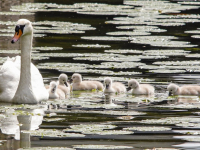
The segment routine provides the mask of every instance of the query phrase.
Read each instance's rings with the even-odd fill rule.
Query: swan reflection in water
[[[1,122],[0,126],[1,132],[0,136],[1,140],[6,140],[0,147],[1,150],[8,149],[9,149],[12,147],[13,150],[26,147],[26,148],[30,147],[31,143],[30,137],[30,133],[24,133],[20,131],[25,130],[34,130],[38,129],[40,124],[42,124],[44,112],[44,109],[26,109],[20,110],[21,114],[16,111],[13,109],[9,109],[5,114],[5,118],[2,119]]]

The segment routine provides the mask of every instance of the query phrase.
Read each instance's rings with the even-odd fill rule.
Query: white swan
[[[58,83],[54,82],[56,81],[51,81],[50,84],[48,91],[49,93],[49,99],[65,99],[65,94],[62,90],[58,88]]]
[[[126,92],[126,88],[122,83],[118,82],[112,82],[112,79],[108,77],[107,76],[104,80],[104,86],[105,84],[104,93],[122,93]]]
[[[30,21],[25,19],[19,19],[15,28],[15,35],[12,40],[11,43],[15,43],[16,42],[21,38],[20,42],[21,50],[21,57],[17,56],[11,59],[9,57],[8,59],[3,65],[0,70],[0,101],[18,103],[28,103],[32,104],[37,103],[42,100],[47,100],[49,96],[48,92],[47,91],[44,86],[43,79],[39,71],[31,62],[31,51],[32,47],[33,29]]]
[[[71,90],[71,85],[67,82],[68,78],[69,77],[65,74],[64,73],[60,74],[60,75],[58,79],[58,89],[62,90],[65,94],[66,98],[69,93],[70,95],[70,93],[72,89]]]
[[[76,90],[74,91],[81,90],[79,91],[84,90],[93,90],[91,89],[103,90],[103,84],[101,82],[97,81],[82,81],[82,77],[81,74],[75,73],[71,76],[73,77],[71,78],[73,83],[72,84],[72,90]]]
[[[139,84],[139,82],[137,80],[133,79],[132,79],[128,81],[128,87],[127,91],[128,90],[132,89],[132,94],[139,95],[153,95],[154,93],[154,89],[155,91],[154,87],[148,84]]]
[[[167,90],[169,91],[169,95],[173,95],[171,94],[176,95],[200,95],[200,86],[194,85],[187,85],[180,87],[178,85],[171,83],[172,84],[168,85]]]

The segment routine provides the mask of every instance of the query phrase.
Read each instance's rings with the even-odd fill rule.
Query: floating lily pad
[[[43,64],[39,64],[38,63],[37,68],[42,69],[58,70],[64,72],[62,71],[67,72],[71,72],[75,73],[73,72],[84,73],[89,73],[104,74],[114,74],[114,72],[112,71],[95,69],[86,69],[89,68],[89,65],[87,64],[69,63],[41,63]],[[41,58],[40,56],[39,58]]]
[[[128,61],[132,62],[133,61],[140,61],[140,57],[139,59],[138,56],[133,56],[117,55],[109,54],[105,55],[107,54],[103,54],[100,56],[96,55],[98,56],[88,57],[77,57],[72,59],[77,60],[82,60],[97,61],[116,61],[120,62],[124,61]]]
[[[124,68],[122,69],[131,68],[135,68],[139,66],[145,65],[144,63],[134,62],[120,62],[122,63],[114,62],[105,62],[101,63],[101,65],[94,65],[87,67],[90,68],[104,68],[111,69],[115,69]]]
[[[70,125],[71,129],[66,129],[63,131],[75,131],[73,130],[80,132],[84,134],[95,134],[104,135],[123,134],[130,134],[134,133],[131,131],[115,130],[109,130],[115,128],[115,126],[113,125],[98,125],[100,124],[96,125],[94,124],[90,125],[86,124],[88,125],[77,125],[71,126]]]
[[[85,33],[85,30],[95,30],[95,28],[90,26],[91,25],[86,24],[82,24],[66,22],[48,21],[42,21],[38,22],[32,22],[34,28],[35,26],[37,27],[33,29],[35,34],[33,35],[36,37],[41,37],[46,35],[46,33],[63,34],[81,33]],[[0,24],[5,25],[11,25],[14,27],[6,29],[1,29],[1,32],[9,33],[13,33],[14,29],[15,22],[2,22],[1,20]],[[44,30],[41,26],[50,26],[49,29]],[[40,33],[39,34],[39,35],[36,34]],[[44,27],[46,28],[48,27]]]
[[[16,16],[23,15],[34,15],[34,13],[26,12],[0,12],[0,15],[18,15]]]
[[[128,116],[133,115],[145,115],[145,113],[134,111],[116,111],[109,110],[105,111],[96,111],[96,113],[110,115],[122,116],[121,115],[123,116],[128,115]],[[93,113],[95,113],[94,111]]]
[[[141,54],[144,52],[140,50],[134,50],[124,49],[120,49],[116,50],[112,49],[110,50],[105,50],[104,52],[110,53],[114,53],[119,54],[117,53],[122,54],[120,53],[124,54],[129,53],[137,54]]]
[[[171,130],[171,128],[163,127],[154,127],[156,126],[152,127],[147,126],[145,127],[133,127],[123,128],[123,130],[130,130],[143,131],[154,131],[152,132],[157,131],[166,131]]]
[[[178,50],[147,50],[142,53],[145,55],[159,55],[172,56],[187,55],[189,52],[190,54],[190,51]]]
[[[83,137],[86,135],[74,133],[65,133],[62,131],[54,129],[38,129],[40,130],[28,131],[21,131],[24,133],[30,133],[31,136],[40,136],[41,138],[44,137]]]
[[[59,122],[65,120],[65,118],[44,118],[43,121],[50,122]]]
[[[95,124],[83,124],[79,125],[73,125],[69,127],[72,129],[66,129],[62,131],[71,131],[80,132],[84,134],[99,134],[100,131],[111,129],[116,128],[116,127],[115,125],[111,125]]]
[[[194,136],[190,137],[189,136],[186,138],[182,137],[184,138],[181,139],[193,142],[199,142],[200,138],[199,136],[195,136],[194,138]]]
[[[184,31],[184,33],[196,34],[200,34],[200,30],[193,30],[189,31]]]
[[[108,35],[112,35],[117,36],[115,35],[119,36],[122,35],[129,36],[142,35],[150,35],[151,33],[146,32],[142,31],[144,32],[139,31],[141,32],[137,31],[119,31],[117,32],[109,32],[105,33]]]
[[[149,72],[156,73],[182,73],[186,72],[186,70],[182,70],[176,69],[178,70],[171,70],[161,69],[159,70],[149,70]]]
[[[160,150],[178,150],[180,149],[172,148],[155,148],[153,149]],[[152,149],[144,149],[147,150],[154,150]]]
[[[188,124],[190,122],[198,122],[198,123],[200,122],[199,118],[185,117],[166,117],[168,118],[154,119],[148,119],[140,121],[136,121],[138,122],[148,124],[163,124],[168,125],[175,124],[179,125],[181,122],[181,124],[185,123],[183,124]]]
[[[142,74],[141,72],[133,72],[135,71],[132,72],[128,71],[130,72],[126,71],[120,71],[118,72],[114,72],[113,75],[120,76],[125,75],[129,75],[130,76],[131,75]]]
[[[53,50],[62,50],[64,48],[60,47],[33,47],[33,50],[48,51]]]
[[[120,29],[129,29],[127,30],[131,29],[140,30],[149,32],[150,31],[154,30],[159,29],[158,27],[154,26],[138,26],[134,25],[136,26],[118,26],[115,28]],[[123,19],[121,20],[126,20],[126,18],[124,19],[124,17],[120,19],[118,16],[118,18],[113,18],[116,20],[120,20]]]
[[[190,37],[200,39],[200,35],[193,35]]]
[[[193,5],[200,5],[200,2],[196,1],[193,2],[189,1],[184,1],[182,2],[177,2],[180,4]]]
[[[171,65],[172,65],[176,66],[174,65],[179,66],[188,66],[199,65],[200,63],[200,61],[194,60],[190,61],[164,61],[160,62],[158,61],[153,63],[153,64],[160,65],[168,65],[166,66]]]
[[[176,105],[172,104],[168,106],[157,106],[160,108],[172,108],[176,109],[174,108],[182,109],[184,107],[186,109],[199,109],[200,108],[200,104],[178,104]]]
[[[76,45],[72,45],[73,47],[77,47],[90,48],[106,48],[110,47],[110,45],[106,45],[92,44],[80,44]]]
[[[73,148],[82,149],[127,149],[134,148],[131,146],[126,146],[116,145],[118,146],[114,145],[73,145]]]
[[[30,148],[20,148],[17,150],[74,150],[76,149],[64,147],[32,147]]]
[[[143,37],[136,37],[132,38],[131,44],[132,43],[136,43],[149,44],[153,46],[166,47],[195,47],[198,45],[193,45],[189,43],[191,42],[176,41],[172,41],[170,40],[176,38],[174,37],[169,37],[165,36],[167,37],[162,36],[158,37],[160,36],[148,36],[150,37],[146,36],[145,37],[141,36]]]
[[[111,36],[113,37],[109,36],[84,36],[80,38],[82,39],[89,40],[104,41],[128,41],[128,37],[115,37]]]

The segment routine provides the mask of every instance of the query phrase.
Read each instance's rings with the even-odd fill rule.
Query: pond
[[[0,65],[9,57],[20,55],[19,42],[15,44],[10,43],[13,34],[16,21],[21,18],[26,18],[32,22],[34,30],[32,61],[39,69],[46,85],[56,80],[61,73],[67,74],[69,78],[75,73],[81,73],[84,80],[97,80],[103,83],[104,78],[108,76],[115,80],[127,85],[130,79],[136,79],[141,83],[147,83],[155,86],[155,96],[136,96],[129,93],[123,94],[104,95],[102,91],[75,91],[65,100],[48,100],[36,105],[29,105],[25,104],[19,105],[1,103],[0,110],[0,150],[30,150],[35,149],[39,150],[80,149],[130,149],[139,150],[148,149],[155,150],[184,149],[189,150],[200,149],[200,104],[198,96],[168,96],[167,85],[172,82],[180,85],[191,84],[199,84],[200,65],[200,41],[200,2],[173,0],[117,0],[113,1],[109,0],[15,0],[11,1],[1,0],[0,5]]]

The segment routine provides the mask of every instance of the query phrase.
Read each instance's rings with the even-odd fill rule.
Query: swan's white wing
[[[42,76],[39,71],[36,67],[35,65],[31,64],[31,73],[32,85],[33,91],[35,95],[37,100],[39,101],[44,100],[48,100],[49,96],[49,94],[44,85]]]
[[[7,61],[3,64],[0,70],[0,101],[9,102],[11,102],[13,98],[18,87],[19,82],[20,78],[21,59],[21,57],[19,56],[15,56],[17,57],[10,58],[8,57]],[[33,92],[35,93],[36,98],[38,101],[43,100],[47,100],[49,95],[45,87],[44,86],[43,79],[38,69],[32,64],[31,65],[31,71]]]
[[[6,62],[2,65],[0,72],[0,101],[11,102],[12,99],[17,89],[19,83],[20,75],[20,60],[19,62],[20,57],[18,55],[17,57],[10,59],[12,58],[8,58]]]

